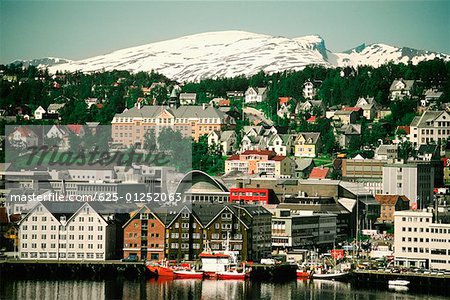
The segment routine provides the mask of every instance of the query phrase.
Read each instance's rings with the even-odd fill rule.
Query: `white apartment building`
[[[383,188],[383,194],[404,195],[410,200],[410,206],[419,208],[432,201],[433,197],[434,181],[434,170],[432,166],[429,162],[417,161],[412,162],[387,164],[383,166],[382,184]]]
[[[106,260],[114,257],[115,250],[116,236],[115,232],[116,226],[113,221],[113,214],[109,214],[100,213],[92,207],[98,203],[74,202],[40,202],[31,209],[19,223],[19,254],[21,259],[64,260]]]
[[[395,264],[399,266],[424,268],[431,269],[445,269],[450,270],[450,224],[445,224],[433,223],[433,214],[429,212],[417,211],[400,211],[395,213],[394,222],[394,250]]]
[[[410,129],[409,140],[415,147],[422,145],[426,145],[430,143],[436,143],[440,142],[445,144],[445,142],[450,136],[450,114],[445,111],[431,111],[427,110],[420,116],[416,116],[412,121],[410,125]]]

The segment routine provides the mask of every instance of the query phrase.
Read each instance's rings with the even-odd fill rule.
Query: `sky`
[[[407,46],[412,48],[450,53],[450,1],[355,1],[290,1],[286,2],[272,1],[259,2],[255,1],[163,1],[73,1],[69,0],[53,1],[42,1],[0,0],[0,63],[7,63],[17,59],[29,59],[53,56],[76,60],[108,53],[116,50],[203,32],[227,30],[241,30],[290,38],[313,34],[318,34],[324,38],[327,48],[334,52],[343,51],[365,43],[383,43],[396,46]]]

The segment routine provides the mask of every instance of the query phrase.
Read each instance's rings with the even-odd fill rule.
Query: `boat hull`
[[[310,273],[303,271],[301,271],[297,270],[296,275],[297,273],[297,278],[304,278],[306,279],[310,277]]]
[[[225,273],[227,272],[220,273],[220,272],[216,274],[217,278],[217,279],[224,280],[245,280],[250,275],[247,273]]]
[[[339,273],[321,274],[313,274],[311,277],[314,279],[322,279],[331,280],[336,279],[334,280],[342,279],[346,278],[349,274],[348,272],[342,272],[344,273]]]
[[[203,279],[204,274],[202,273],[204,272],[179,272],[175,271],[174,274],[175,278],[182,279]]]
[[[389,280],[388,283],[388,285],[393,286],[408,286],[410,282],[405,280]]]
[[[148,265],[146,266],[149,271],[159,277],[173,277],[174,275],[174,270],[168,267],[160,266],[154,266]]]

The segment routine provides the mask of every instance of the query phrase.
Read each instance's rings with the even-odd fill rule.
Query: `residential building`
[[[397,100],[401,100],[406,97],[407,98],[411,98],[413,90],[414,90],[415,86],[415,80],[405,80],[401,78],[393,81],[389,89],[391,102],[392,101]]]
[[[168,127],[180,132],[185,136],[191,136],[196,142],[203,135],[207,135],[213,131],[220,131],[227,125],[233,124],[233,120],[218,109],[210,106],[202,105],[204,106],[183,106],[176,108],[169,108],[161,106],[152,106],[134,107],[119,114],[116,114],[112,121],[112,136],[113,142],[128,147],[136,144],[143,144],[144,140],[144,136],[148,130],[154,129],[156,134],[161,128]]]
[[[319,167],[314,167],[311,171],[310,176],[309,174],[309,179],[312,179],[321,180],[330,178],[331,174],[331,169],[326,167],[323,167],[323,165]]]
[[[363,111],[363,117],[364,117],[368,120],[372,120],[376,118],[376,114],[379,108],[380,108],[379,104],[375,101],[373,97],[360,97],[357,101],[355,107],[360,107]]]
[[[84,100],[86,104],[88,107],[88,109],[90,109],[92,105],[97,105],[95,104],[99,103],[99,99],[97,98],[87,98]]]
[[[248,150],[238,155],[230,156],[225,162],[225,173],[228,173],[232,171],[238,171],[247,174],[253,174],[262,173],[279,177],[291,177],[294,173],[295,163],[289,157],[283,156],[278,156],[274,151],[266,150]]]
[[[294,155],[297,157],[308,157],[313,158],[317,156],[321,150],[321,144],[320,133],[316,132],[304,132],[302,133],[298,133],[296,138],[294,142]]]
[[[337,110],[334,114],[332,118],[335,123],[339,123],[343,125],[354,124],[355,124],[358,118],[359,113],[355,110],[348,110],[340,109],[342,110]]]
[[[34,117],[36,120],[40,120],[43,119],[43,114],[47,113],[46,112],[44,108],[41,107],[43,106],[39,106],[34,112]]]
[[[425,108],[428,107],[436,107],[437,102],[441,97],[443,94],[443,92],[435,88],[431,88],[423,92],[423,95],[420,101],[420,105]]]
[[[411,207],[423,208],[433,200],[434,178],[434,170],[429,162],[419,161],[411,161],[406,163],[399,162],[383,165],[383,194],[404,195],[411,201]]]
[[[450,136],[450,114],[446,111],[433,111],[427,110],[420,116],[415,116],[411,123],[410,128],[409,141],[416,147],[420,145],[426,145],[430,143],[439,143],[442,145]]]
[[[380,216],[377,220],[377,222],[382,223],[394,223],[394,213],[399,211],[408,210],[410,209],[409,200],[406,196],[402,195],[384,195],[380,194],[375,196],[375,200],[380,203]]]
[[[123,257],[125,258],[131,255],[135,255],[142,260],[160,260],[164,259],[165,249],[165,225],[164,220],[161,220],[159,215],[151,210],[146,204],[131,214],[130,219],[122,226],[123,230]]]
[[[226,131],[211,131],[208,135],[208,146],[210,147],[214,145],[218,146],[223,155],[228,155],[235,152],[237,150],[237,136],[234,130],[228,130]]]
[[[266,87],[249,87],[245,93],[245,103],[256,103],[265,101],[267,97],[267,92],[268,92]]]
[[[48,114],[59,114],[59,112],[63,107],[64,109],[65,103],[53,103],[48,106],[47,111]]]
[[[293,151],[292,147],[294,140],[296,136],[289,134],[274,134],[269,140],[267,145],[269,150],[277,153],[277,155],[285,156],[289,156],[291,155]]]
[[[235,99],[236,98],[240,98],[244,97],[245,93],[244,91],[228,91],[226,92],[227,98],[231,98]]]
[[[336,138],[337,141],[342,148],[347,148],[354,140],[358,140],[361,138],[362,128],[361,124],[348,124],[340,127],[335,127],[335,130],[334,130]]]
[[[311,112],[315,109],[317,109],[323,115],[325,112],[325,107],[322,101],[323,100],[307,100],[304,102],[298,102],[295,109],[295,113],[298,114],[301,112],[305,113],[306,112]]]
[[[395,265],[402,267],[413,268],[440,269],[450,270],[450,261],[448,260],[450,253],[450,245],[448,237],[450,233],[450,224],[436,223],[433,219],[433,214],[425,211],[401,211],[395,212],[394,227],[394,249]]]
[[[19,253],[21,259],[44,260],[106,260],[120,257],[122,242],[120,226],[121,220],[127,213],[121,215],[115,212],[114,204],[108,203],[108,205],[98,202],[57,202],[43,201],[37,203],[23,218],[19,223],[19,232],[20,242]]]
[[[38,137],[36,133],[28,127],[26,126],[19,126],[13,131],[8,135],[8,140],[12,147],[30,147],[37,146],[39,141],[38,142]]]
[[[309,178],[309,176],[312,170],[315,166],[314,160],[311,158],[295,158],[296,167],[295,168],[295,177],[298,178],[305,179]]]
[[[196,93],[180,93],[179,98],[180,105],[194,105],[196,104],[196,100],[197,96]]]
[[[381,144],[376,148],[374,158],[376,160],[394,160],[398,159],[398,145],[391,145]]]
[[[314,83],[309,80],[303,84],[303,97],[306,99],[313,99],[316,95],[316,91],[317,93]]]

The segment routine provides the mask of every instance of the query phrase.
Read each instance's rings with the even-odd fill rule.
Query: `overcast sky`
[[[128,1],[24,1],[17,0],[11,1],[0,0],[0,63],[6,63],[16,59],[27,59],[51,56],[72,59],[80,59],[107,53],[115,50],[202,32],[226,30],[243,30],[258,33],[291,37],[318,34],[324,38],[327,48],[333,51],[343,51],[363,43],[373,43],[380,42],[393,45],[450,53],[450,1],[392,1],[388,2],[376,1],[351,2],[333,1],[308,2],[302,1],[277,2],[273,1],[260,2],[250,1],[241,2],[221,1],[180,2]]]

